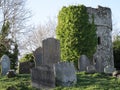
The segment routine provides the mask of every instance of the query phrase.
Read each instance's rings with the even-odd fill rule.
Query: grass
[[[87,74],[84,72],[80,72],[82,73],[77,73],[77,84],[73,86],[69,87],[57,87],[53,89],[56,90],[120,90],[120,79],[118,79],[114,77],[108,76],[110,75],[96,73],[94,74]],[[11,88],[16,88],[16,90],[38,90],[34,88],[31,85],[30,75],[26,74],[20,74],[22,75],[17,75],[17,77],[12,78],[8,78],[4,76],[0,76],[0,90],[7,90],[7,88],[13,87]]]
[[[8,78],[5,76],[0,76],[0,90],[7,90],[9,88],[15,88],[15,90],[37,90],[34,88],[32,88],[31,84],[30,75],[26,74],[23,74],[19,75],[15,76],[17,77],[12,78]],[[14,89],[9,89],[12,90]]]
[[[76,85],[72,87],[56,87],[55,90],[120,90],[120,79],[118,79],[114,77],[109,76],[104,74],[94,73],[96,74],[87,74],[84,72],[80,73],[77,74],[78,80],[77,78],[78,81]]]

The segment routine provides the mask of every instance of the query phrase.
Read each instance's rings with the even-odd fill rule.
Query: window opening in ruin
[[[102,44],[101,43],[101,39],[102,38],[98,37],[98,45]]]

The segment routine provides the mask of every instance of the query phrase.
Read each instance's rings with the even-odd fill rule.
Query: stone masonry
[[[89,7],[88,6],[87,11],[89,15],[89,21],[92,23],[94,17],[94,22],[97,28],[96,35],[97,33],[98,43],[96,53],[94,55],[94,60],[96,64],[96,66],[97,68],[96,68],[98,72],[104,72],[104,68],[107,66],[110,66],[114,68],[113,54],[112,41],[111,35],[112,27],[111,11],[110,8],[109,8],[98,6],[98,8],[93,8]],[[97,62],[101,62],[98,64],[97,64]],[[98,67],[97,65],[98,65],[99,65]]]

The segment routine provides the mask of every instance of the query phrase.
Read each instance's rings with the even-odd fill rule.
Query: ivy
[[[89,21],[89,17],[87,12],[87,8],[83,5],[79,5],[77,6],[73,6],[63,7],[60,11],[58,17],[58,24],[56,29],[56,33],[57,37],[60,41],[61,51],[61,59],[67,61],[74,61],[76,64],[78,59],[79,59],[80,55],[84,54],[88,56],[90,58],[91,58],[96,49],[97,42],[96,29],[95,25],[94,24],[94,19],[93,17],[93,21],[91,24]]]

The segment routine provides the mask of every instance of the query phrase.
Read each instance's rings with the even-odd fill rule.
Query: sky
[[[82,4],[88,7],[92,7],[97,8],[98,5],[105,7],[107,7],[111,8],[112,14],[113,26],[118,29],[119,29],[120,25],[120,0],[28,0],[26,6],[27,4],[27,9],[28,7],[31,11],[32,15],[30,22],[31,23],[34,25],[44,24],[49,20],[47,19],[52,19],[57,20],[57,16],[59,12],[63,6],[75,5]]]

